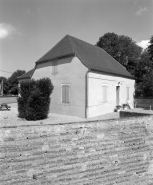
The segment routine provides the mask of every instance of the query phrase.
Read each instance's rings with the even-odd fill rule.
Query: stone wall
[[[153,99],[135,99],[134,101],[136,108],[144,108],[149,110],[151,108],[151,110],[153,110]],[[151,107],[149,106],[151,105]]]
[[[120,110],[120,115],[119,113],[120,118],[124,118],[128,117],[126,118],[133,117],[140,117],[144,116],[142,117],[147,116],[147,117],[153,115],[151,113],[149,116],[149,113],[145,114],[145,113],[138,112],[140,113],[135,112],[121,111]]]
[[[132,118],[113,121],[87,122],[67,124],[49,125],[45,125],[6,127],[0,128],[0,184],[3,185],[71,185],[133,185],[153,185],[153,117],[140,117],[138,118]]]

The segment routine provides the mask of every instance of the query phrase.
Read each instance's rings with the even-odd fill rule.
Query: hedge
[[[50,95],[52,94],[54,86],[53,88],[53,86],[50,79],[48,78],[43,78],[39,80],[32,80],[28,82],[22,82],[21,85],[21,95],[18,99],[18,117],[23,118],[24,118],[27,120],[39,120],[44,119],[48,117],[50,102]]]

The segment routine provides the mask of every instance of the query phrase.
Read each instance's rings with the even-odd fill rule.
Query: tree
[[[135,70],[136,84],[136,89],[135,93],[136,97],[153,97],[153,71],[152,60],[151,62],[150,57],[147,49],[142,53],[140,61],[137,65]]]
[[[141,55],[140,61],[138,62],[136,66],[135,71],[136,82],[139,83],[143,81],[143,79],[146,75],[151,73],[153,68],[152,67],[152,63],[150,59],[149,54],[147,50],[145,50]]]
[[[122,35],[118,35],[114,33],[107,33],[100,37],[99,40],[96,45],[102,48],[103,49],[126,68],[136,79],[136,89],[135,93],[136,97],[153,97],[153,35],[150,40],[150,45],[143,53],[141,47],[137,46],[135,42],[129,37]]]
[[[5,96],[8,92],[8,83],[6,78],[4,77],[0,77],[0,83],[3,79],[3,93]]]
[[[18,94],[18,77],[26,73],[26,71],[24,70],[18,70],[14,72],[8,79],[8,81],[9,93],[16,95]]]
[[[153,71],[151,71],[151,72],[143,76],[143,78],[141,82],[137,83],[136,82],[135,93],[135,97],[139,98],[140,96],[141,98],[144,97],[142,98],[147,97],[152,98],[153,96]]]
[[[149,41],[150,44],[147,49],[150,57],[150,59],[152,62],[153,64],[153,34],[150,39],[150,43]]]
[[[119,48],[119,44],[118,35],[114,33],[108,33],[104,34],[101,38],[100,36],[98,43],[97,41],[96,45],[97,46],[103,49],[114,58],[116,59],[118,58],[117,55]]]
[[[153,69],[152,71],[145,75],[143,79],[143,87],[142,85],[143,92],[143,96],[146,97],[153,97]]]
[[[142,48],[137,45],[136,44],[131,38],[127,36],[121,35],[120,36],[114,33],[107,33],[100,37],[98,42],[95,45],[103,49],[109,54],[116,60],[120,63],[130,72],[134,74],[134,71],[136,64],[139,60],[141,55],[142,49]]]

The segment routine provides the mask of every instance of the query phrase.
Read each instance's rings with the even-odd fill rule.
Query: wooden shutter
[[[66,103],[66,98],[65,100],[66,94],[66,90],[64,89],[66,89],[64,85],[62,87],[62,103]]]
[[[70,103],[70,86],[68,85],[62,85],[62,103],[66,103],[64,104]]]
[[[69,88],[70,88],[67,84],[66,86],[66,103],[69,103]]]
[[[53,61],[52,64],[52,73],[53,75],[57,74],[58,70],[58,61]]]

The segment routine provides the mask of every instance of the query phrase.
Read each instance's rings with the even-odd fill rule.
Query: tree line
[[[0,82],[2,82],[3,79],[3,95],[18,95],[18,77],[26,73],[26,71],[24,70],[18,70],[13,73],[12,74],[9,78],[6,78],[1,76],[0,78]]]
[[[153,97],[153,36],[151,36],[149,44],[151,44],[144,50],[135,43],[130,37],[122,35],[118,35],[114,33],[107,33],[100,37],[96,45],[97,46],[103,49],[109,54],[126,68],[135,78],[135,97]]]

